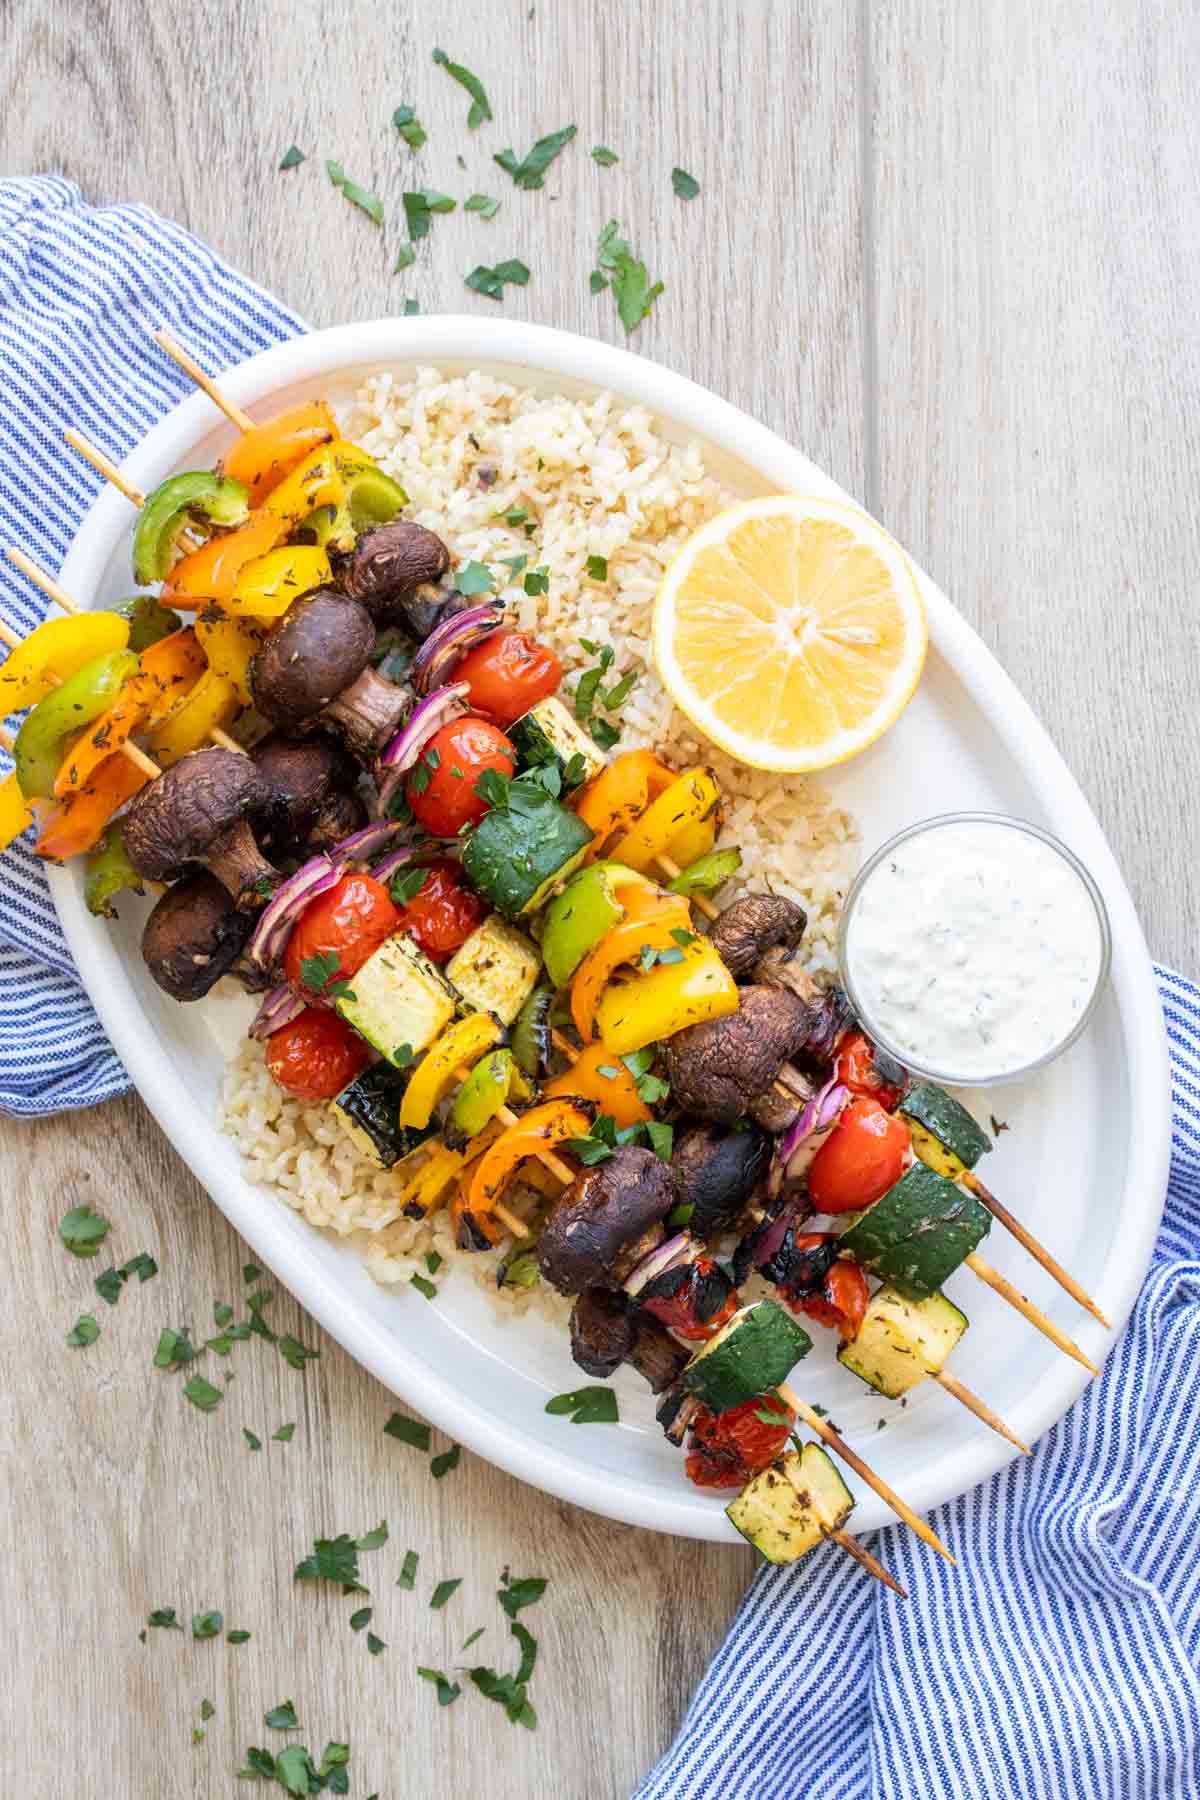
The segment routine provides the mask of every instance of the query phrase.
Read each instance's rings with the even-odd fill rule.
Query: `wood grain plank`
[[[179,1379],[149,1366],[163,1324],[207,1327],[214,1301],[239,1302],[246,1251],[135,1101],[2,1133],[0,1179],[11,1219],[0,1416],[15,1454],[2,1519],[11,1648],[0,1669],[12,1764],[38,1769],[38,1794],[224,1794],[247,1745],[268,1740],[262,1712],[292,1696],[310,1744],[348,1738],[356,1794],[559,1796],[572,1800],[624,1796],[665,1745],[746,1584],[750,1554],[659,1537],[596,1519],[525,1487],[469,1456],[439,1484],[422,1457],[382,1436],[393,1400],[280,1294],[270,1316],[322,1354],[299,1375],[258,1339],[234,1348],[226,1400],[208,1417],[187,1406]],[[401,9],[337,0],[318,7],[106,0],[81,17],[72,0],[8,0],[0,9],[0,168],[63,170],[96,202],[135,198],[178,218],[317,324],[396,311],[410,294],[427,310],[493,313],[461,280],[474,263],[522,256],[533,278],[505,298],[504,311],[624,343],[612,296],[587,292],[597,230],[616,216],[666,291],[632,345],[750,408],[860,492],[864,479],[856,17],[839,3],[689,5],[417,3]],[[471,1657],[513,1668],[495,1590],[503,1566],[549,1577],[546,1599],[526,1616],[541,1641],[532,1737],[472,1692],[443,1712],[414,1665],[453,1666],[467,1632],[488,1625]],[[357,1602],[291,1581],[315,1534],[365,1531],[384,1515],[391,1542],[362,1562],[387,1652],[374,1659],[346,1622]],[[406,186],[500,197],[494,222],[460,212],[437,218],[412,270],[394,276]],[[492,156],[573,120],[579,132],[538,193],[518,192]],[[55,1220],[83,1196],[113,1220],[112,1255],[77,1264],[56,1243]],[[242,1648],[138,1629],[163,1604],[189,1616],[213,1605],[254,1636]],[[96,1271],[147,1248],[162,1272],[109,1309],[90,1292]],[[466,96],[429,58],[438,43],[486,80],[496,121],[469,135]],[[388,222],[381,233],[328,186],[326,156],[383,196]],[[416,106],[430,142],[413,157],[389,123],[400,102]],[[89,1307],[104,1329],[94,1349],[68,1351],[62,1334]],[[670,191],[675,162],[702,181],[702,197],[686,204]],[[422,1553],[416,1594],[394,1587],[405,1547]],[[464,1576],[444,1614],[427,1608],[434,1580]],[[202,1696],[218,1705],[202,1746],[189,1741]],[[275,166],[293,141],[310,160],[287,174]],[[588,154],[602,142],[622,159],[604,170]],[[295,1441],[273,1445],[269,1433],[292,1418]],[[261,1453],[245,1447],[243,1424],[264,1440]]]

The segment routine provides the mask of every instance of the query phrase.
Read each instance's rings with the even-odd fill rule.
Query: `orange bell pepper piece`
[[[682,960],[681,940],[672,934],[679,932],[685,939],[692,935],[689,904],[683,896],[664,894],[654,888],[640,889],[626,889],[626,916],[604,936],[584,958],[574,976],[571,989],[571,1016],[584,1045],[591,1041],[596,1011],[601,994],[618,966],[639,960],[643,948],[679,953],[670,960]]]
[[[250,504],[258,507],[274,487],[315,449],[337,437],[337,422],[327,404],[320,400],[307,402],[278,414],[242,434],[224,456],[222,466],[223,474],[243,482],[250,490]]]
[[[289,528],[289,520],[264,511],[257,511],[242,527],[213,537],[176,563],[162,587],[160,598],[164,606],[195,610],[209,600],[225,600],[232,597],[241,571],[248,562],[265,554],[280,542]]]
[[[713,772],[701,765],[673,778],[668,788],[658,794],[644,813],[610,850],[611,858],[643,873],[659,864],[664,855],[684,868],[713,848],[720,823],[720,793]]]
[[[144,726],[161,692],[154,678],[143,670],[123,685],[115,703],[78,737],[69,750],[55,780],[53,792],[58,799],[66,799],[84,787],[95,770]]]
[[[576,1138],[589,1136],[593,1115],[567,1099],[554,1099],[533,1107],[499,1135],[474,1165],[465,1192],[462,1210],[482,1229],[492,1243],[498,1240],[490,1234],[497,1228],[490,1215],[508,1183],[524,1160]]]
[[[48,860],[61,861],[92,848],[117,810],[151,779],[138,767],[119,752],[108,756],[92,773],[87,783],[51,813],[36,843],[36,854]]]
[[[634,750],[619,756],[581,789],[574,803],[578,815],[595,833],[585,861],[592,862],[616,831],[627,831],[651,801],[672,784],[677,777],[650,750]]]
[[[147,719],[147,726],[152,729],[165,722],[182,706],[206,669],[207,661],[204,649],[194,628],[189,627],[173,633],[147,648],[141,655],[141,671],[152,678],[158,690]]]
[[[634,1079],[623,1062],[601,1042],[587,1045],[572,1066],[543,1087],[543,1098],[572,1097],[594,1102],[600,1112],[611,1117],[618,1129],[624,1129],[652,1118],[651,1110],[638,1095]]]

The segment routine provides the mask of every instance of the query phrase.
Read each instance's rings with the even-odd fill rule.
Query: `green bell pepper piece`
[[[631,885],[650,885],[646,877],[620,863],[600,861],[576,872],[546,909],[541,946],[545,967],[556,988],[565,987],[586,955],[624,916],[625,909],[618,896],[621,888]]]
[[[510,1099],[526,1100],[531,1096],[531,1090],[509,1050],[501,1048],[488,1053],[472,1070],[459,1089],[450,1112],[450,1126],[468,1139],[474,1139]]]
[[[670,891],[686,896],[696,892],[710,893],[738,872],[741,865],[741,852],[736,846],[708,852],[684,869],[669,884]]]
[[[179,539],[194,519],[201,519],[218,528],[232,527],[244,523],[249,515],[249,489],[242,483],[209,471],[189,471],[168,478],[151,493],[140,513],[133,543],[133,570],[135,582],[146,587],[165,579],[173,563]]]
[[[145,890],[143,878],[130,861],[125,847],[120,823],[110,826],[87,857],[85,867],[85,901],[89,912],[98,916],[117,917],[111,902],[113,895],[128,888],[141,895]]]
[[[553,990],[545,985],[538,985],[530,994],[522,1006],[512,1028],[510,1041],[514,1057],[518,1066],[526,1076],[536,1079],[544,1073],[549,1059],[550,1041],[550,1011],[553,999]]]
[[[316,523],[317,542],[323,546],[345,551],[352,549],[358,536],[372,527],[392,520],[407,503],[409,497],[399,484],[377,467],[343,470],[346,486],[345,500],[336,510],[327,527]],[[313,514],[304,522],[312,527],[318,515]]]
[[[139,654],[163,638],[183,628],[183,619],[179,614],[163,606],[158,597],[152,594],[134,595],[107,609],[130,621],[129,648]]]
[[[138,657],[128,649],[112,652],[87,663],[32,709],[19,730],[13,751],[20,790],[27,799],[51,796],[69,738],[96,720],[112,706],[122,686],[138,672]]]

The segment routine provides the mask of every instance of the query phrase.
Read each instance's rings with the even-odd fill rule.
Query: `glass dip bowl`
[[[839,961],[843,985],[866,1032],[909,1070],[952,1086],[985,1087],[1020,1080],[1063,1054],[1085,1029],[1107,980],[1111,953],[1110,925],[1102,896],[1092,876],[1067,847],[1041,828],[1001,813],[957,812],[919,822],[890,838],[861,868],[846,899],[839,931]]]

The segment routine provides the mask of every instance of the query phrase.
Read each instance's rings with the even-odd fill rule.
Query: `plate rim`
[[[306,1234],[277,1238],[255,1187],[244,1177],[205,1172],[204,1137],[215,1130],[155,1053],[155,1034],[132,996],[106,977],[107,957],[95,954],[104,928],[85,911],[79,878],[66,869],[49,869],[50,892],[84,987],[140,1095],[189,1168],[252,1248],[334,1338],[393,1393],[418,1408],[456,1441],[541,1490],[622,1522],[684,1536],[741,1543],[720,1507],[686,1487],[670,1497],[583,1464],[506,1423],[404,1348],[404,1339],[330,1292]],[[1106,1259],[1095,1297],[1113,1320],[1112,1334],[1086,1319],[1075,1334],[1097,1360],[1108,1353],[1125,1323],[1148,1268],[1165,1198],[1171,1146],[1171,1101],[1167,1037],[1150,955],[1123,875],[1090,805],[1036,713],[975,631],[903,546],[926,604],[931,649],[944,658],[1064,838],[1091,869],[1108,905],[1113,935],[1112,984],[1126,1046],[1130,1136],[1121,1203],[1121,1254]],[[449,314],[383,318],[299,334],[219,373],[222,389],[245,408],[287,385],[333,372],[395,361],[517,366],[612,391],[738,458],[785,492],[814,492],[861,504],[777,433],[689,378],[628,350],[546,325]],[[178,402],[123,461],[123,471],[149,489],[221,421],[219,411],[199,390]],[[90,605],[100,573],[129,524],[127,501],[105,488],[87,511],[62,564],[61,583]],[[936,1478],[944,1457],[906,1484],[906,1498],[922,1514],[988,1479],[1017,1453],[990,1433],[965,1443],[953,1487]],[[1032,1444],[1063,1416],[1090,1380],[1083,1368],[1065,1360],[1014,1409],[1010,1423]],[[895,1522],[881,1501],[867,1491],[857,1506],[860,1532]]]

